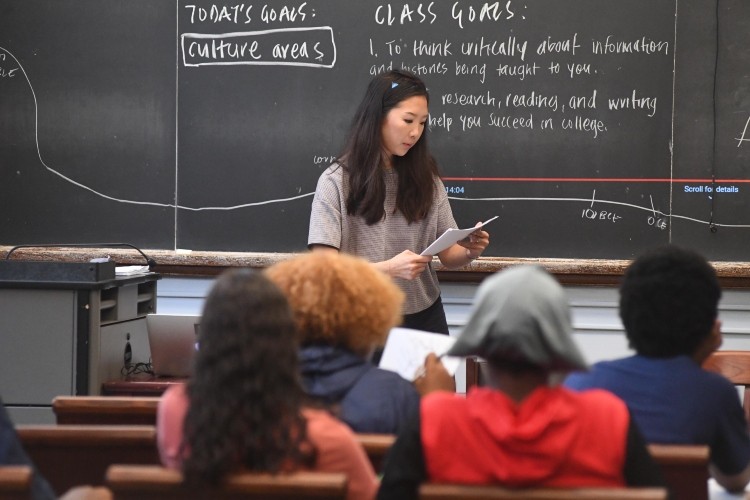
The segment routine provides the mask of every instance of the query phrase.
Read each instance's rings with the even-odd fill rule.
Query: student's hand
[[[480,256],[489,244],[489,233],[481,229],[478,229],[470,233],[468,237],[458,242],[458,244],[466,249],[466,256],[470,259],[475,259]],[[481,225],[481,222],[477,222],[476,226]]]
[[[425,359],[423,368],[413,382],[418,392],[423,396],[431,392],[439,390],[453,392],[455,392],[455,381],[438,358],[434,353],[429,353]]]
[[[432,260],[432,256],[422,256],[409,250],[406,250],[386,261],[387,267],[387,273],[391,276],[409,280],[413,280],[421,274]]]

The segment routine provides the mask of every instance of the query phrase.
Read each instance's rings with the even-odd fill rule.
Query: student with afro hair
[[[572,373],[564,383],[571,389],[601,388],[611,391],[625,401],[648,442],[674,444],[707,444],[710,448],[710,472],[719,484],[731,491],[742,491],[750,479],[750,441],[747,424],[735,387],[720,375],[702,370],[701,365],[722,343],[718,307],[721,291],[715,271],[702,255],[671,245],[651,250],[635,260],[626,271],[620,290],[620,314],[630,346],[637,352],[634,356],[595,364],[589,373]]]
[[[383,346],[391,328],[400,323],[404,294],[391,279],[363,259],[351,255],[328,252],[312,252],[272,265],[265,273],[285,294],[292,308],[299,335],[302,380],[309,397],[332,410],[357,433],[397,433],[414,413],[418,411],[420,395],[435,389],[455,390],[455,382],[440,362],[431,363],[425,375],[412,383],[396,373],[376,367],[370,360],[376,349]]]

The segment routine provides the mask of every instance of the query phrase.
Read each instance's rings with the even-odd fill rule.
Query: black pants
[[[445,314],[440,295],[435,302],[425,310],[415,313],[405,315],[402,322],[401,327],[448,335],[449,331]],[[377,367],[383,354],[383,348],[377,348],[373,354],[372,361]]]
[[[416,313],[404,315],[402,327],[409,328],[436,333],[442,333],[448,335],[449,331],[445,313],[440,295],[435,302],[425,310]]]

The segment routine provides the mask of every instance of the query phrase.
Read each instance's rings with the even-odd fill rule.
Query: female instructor
[[[373,263],[376,268],[392,277],[406,295],[403,327],[448,334],[448,328],[436,273],[431,264],[432,256],[420,256],[421,252],[446,230],[456,226],[443,184],[439,177],[437,163],[428,150],[427,129],[429,96],[425,85],[419,78],[405,71],[394,70],[375,76],[357,110],[342,155],[320,176],[313,201],[307,246],[312,250],[339,251],[357,255]],[[450,268],[461,267],[478,257],[489,244],[489,234],[477,228],[467,239],[438,253],[442,265]]]

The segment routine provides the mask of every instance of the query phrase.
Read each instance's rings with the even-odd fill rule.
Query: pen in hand
[[[434,391],[444,391],[455,392],[456,388],[454,377],[450,374],[440,360],[444,356],[429,353],[426,358],[423,366],[418,369],[413,383],[420,395],[424,396]]]
[[[415,372],[413,379],[413,381],[425,376],[426,372],[426,361],[425,359],[425,363],[419,366]],[[437,355],[436,356],[436,357],[439,362],[444,355],[444,352],[443,354]]]

